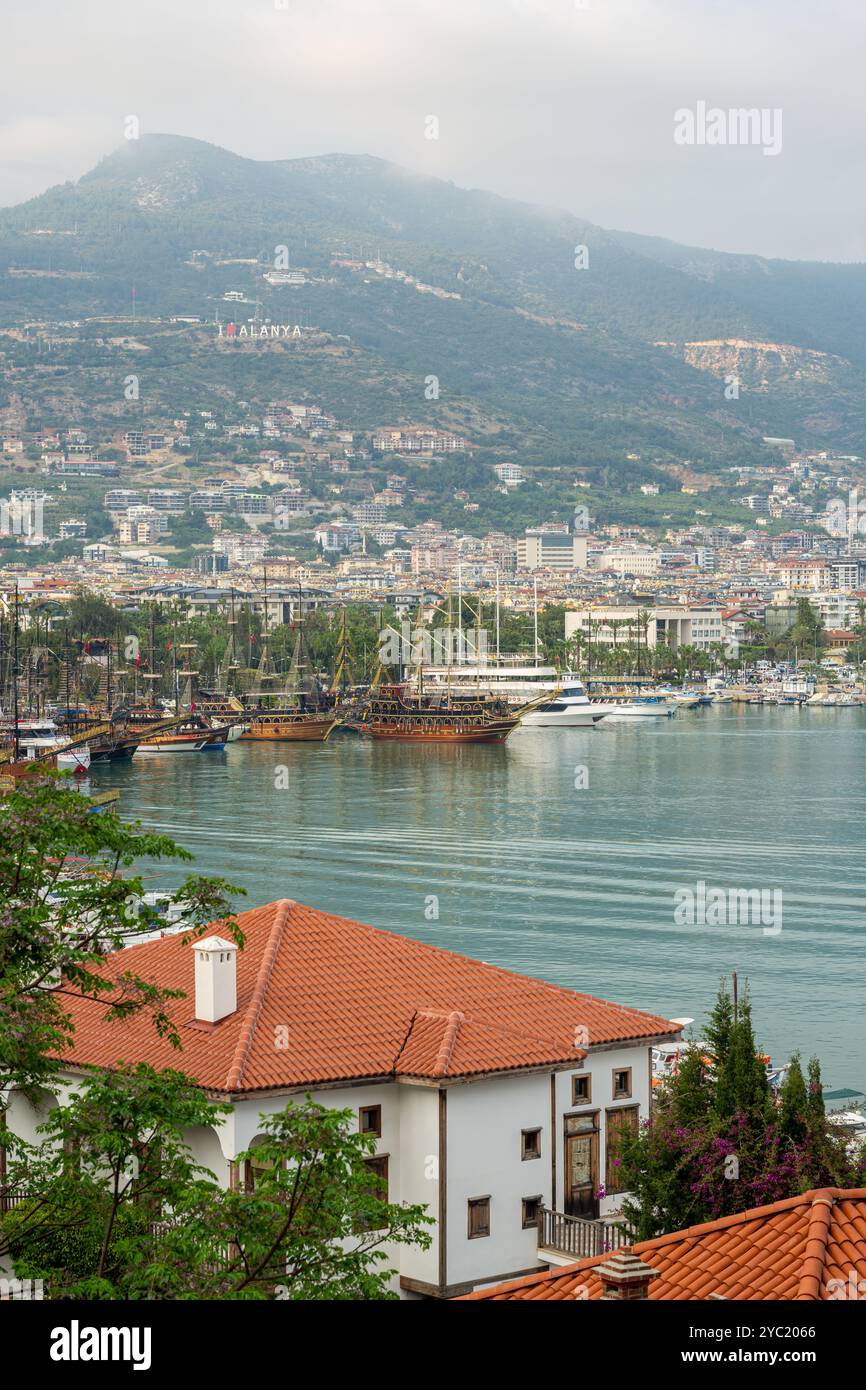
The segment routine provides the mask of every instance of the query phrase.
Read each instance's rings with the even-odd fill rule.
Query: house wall
[[[435,1221],[438,1214],[439,1171],[438,1121],[438,1090],[434,1087],[385,1083],[377,1085],[338,1088],[311,1092],[311,1098],[317,1104],[331,1108],[353,1110],[357,1129],[359,1108],[376,1105],[381,1106],[381,1136],[376,1139],[376,1155],[388,1155],[388,1197],[389,1201],[425,1205]],[[392,1286],[399,1293],[399,1276],[425,1283],[438,1283],[438,1234],[435,1227],[429,1229],[434,1238],[430,1250],[390,1244],[381,1247],[389,1267],[396,1271]],[[234,1106],[234,1154],[248,1148],[261,1129],[259,1115],[276,1113],[284,1108],[289,1096],[241,1100]]]
[[[589,1048],[585,1061],[569,1070],[484,1078],[445,1086],[445,1156],[440,1151],[440,1090],[435,1086],[393,1082],[364,1086],[349,1086],[312,1092],[312,1100],[326,1107],[353,1110],[356,1126],[360,1107],[381,1105],[382,1134],[376,1141],[376,1153],[389,1157],[389,1201],[424,1205],[435,1222],[430,1250],[396,1246],[382,1247],[389,1264],[396,1272],[392,1287],[398,1292],[400,1276],[435,1290],[441,1274],[439,1208],[443,1171],[446,1185],[445,1278],[447,1285],[488,1283],[538,1266],[536,1229],[522,1229],[522,1199],[540,1196],[545,1206],[564,1210],[565,1176],[564,1116],[599,1112],[599,1186],[605,1183],[606,1110],[638,1104],[641,1120],[648,1115],[651,1096],[649,1047]],[[211,1169],[221,1183],[229,1184],[229,1161],[249,1147],[261,1130],[260,1116],[284,1109],[288,1095],[238,1099],[229,1115],[217,1128],[189,1130],[186,1136],[196,1161]],[[32,1142],[45,1110],[36,1110],[23,1096],[15,1093],[10,1102],[9,1127]],[[490,1235],[468,1238],[468,1199],[490,1196]],[[627,1099],[613,1100],[612,1072],[631,1067],[633,1092]],[[589,1072],[591,1079],[591,1102],[572,1105],[572,1077]],[[541,1157],[522,1158],[521,1130],[541,1129]],[[620,1209],[621,1194],[601,1199],[600,1215],[608,1215]]]
[[[560,1072],[556,1074],[557,1144],[557,1187],[554,1204],[557,1210],[564,1211],[565,1155],[564,1115],[599,1113],[599,1187],[605,1185],[606,1110],[639,1105],[639,1119],[648,1117],[650,1098],[650,1048],[623,1047],[607,1050],[589,1051],[585,1063],[573,1070]],[[632,1070],[632,1093],[629,1099],[613,1100],[613,1070],[627,1067]],[[581,1105],[572,1105],[572,1077],[589,1072],[591,1079],[591,1102]],[[622,1200],[622,1193],[600,1200],[599,1216],[606,1216],[619,1210]]]
[[[539,1195],[549,1205],[551,1193],[551,1133],[550,1073],[536,1073],[531,1075],[487,1078],[469,1084],[449,1086],[447,1093],[447,1284],[503,1278],[512,1272],[538,1266],[536,1229],[521,1230],[521,1199]],[[468,1200],[490,1195],[490,1236],[468,1239]],[[521,1129],[541,1128],[541,1158],[521,1159]]]
[[[563,1211],[565,1187],[565,1115],[599,1112],[599,1188],[605,1185],[606,1110],[638,1105],[640,1120],[648,1116],[650,1099],[650,1048],[622,1047],[588,1052],[585,1062],[571,1070],[554,1072],[555,1117],[552,1121],[551,1073],[493,1078],[447,1088],[447,1283],[486,1282],[537,1266],[537,1231],[522,1229],[522,1199],[541,1195],[544,1205]],[[490,1236],[468,1238],[468,1203],[470,1198],[490,1195]],[[541,1158],[521,1158],[521,1130],[541,1127]],[[577,1106],[572,1105],[572,1076],[588,1073],[591,1078],[591,1103]],[[631,1068],[631,1097],[613,1100],[613,1070]],[[622,1193],[600,1199],[599,1216],[611,1215],[621,1208]],[[555,1145],[555,1193],[552,1158]]]

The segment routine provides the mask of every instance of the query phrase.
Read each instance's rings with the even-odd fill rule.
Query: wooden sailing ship
[[[450,744],[484,743],[502,744],[518,725],[523,711],[514,711],[502,700],[483,694],[479,685],[474,692],[455,692],[451,687],[450,668],[447,686],[434,692],[424,690],[423,645],[413,654],[416,675],[410,679],[393,679],[388,667],[380,663],[369,692],[356,705],[343,722],[358,733],[380,740]],[[458,628],[462,635],[462,595],[458,616]],[[449,592],[448,609],[448,626],[450,631],[451,613]],[[418,623],[422,622],[423,613],[419,608]],[[480,604],[476,618],[480,624]]]
[[[332,702],[321,688],[310,670],[304,631],[304,620],[300,587],[298,594],[298,613],[296,621],[296,640],[291,664],[282,691],[262,688],[277,679],[270,663],[267,582],[265,573],[263,645],[257,673],[259,689],[246,695],[243,700],[245,729],[241,736],[242,741],[323,742],[337,723]]]
[[[371,692],[346,724],[361,734],[382,740],[451,744],[480,743],[503,743],[519,723],[521,719],[502,702],[475,697],[449,696],[445,694],[427,695],[421,691],[413,692],[405,685],[383,685]]]

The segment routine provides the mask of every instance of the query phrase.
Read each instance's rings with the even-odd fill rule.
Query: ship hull
[[[206,745],[208,740],[204,735],[195,736],[167,737],[163,739],[154,738],[140,744],[137,751],[137,756],[154,754],[169,753],[200,752]]]
[[[431,730],[394,727],[382,725],[360,723],[353,726],[362,734],[377,740],[412,743],[455,744],[482,743],[503,743],[519,722],[515,720],[468,729],[449,729]]]
[[[240,734],[239,741],[292,742],[303,741],[322,742],[334,727],[336,722],[332,715],[324,716],[300,716],[296,718],[251,719],[245,731]]]

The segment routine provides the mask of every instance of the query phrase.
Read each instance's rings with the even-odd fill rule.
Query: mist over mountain
[[[194,315],[206,322],[245,314],[312,325],[333,342],[349,340],[351,351],[296,360],[291,379],[348,411],[359,425],[422,419],[462,427],[470,437],[525,449],[527,458],[619,466],[629,452],[651,462],[683,460],[709,471],[762,454],[762,435],[791,435],[804,447],[858,450],[866,427],[866,265],[776,261],[691,248],[660,239],[602,229],[560,210],[532,206],[416,174],[374,157],[337,154],[287,161],[255,162],[199,140],[154,134],[126,142],[81,178],[0,213],[0,321],[129,315],[133,288],[139,321]],[[307,283],[275,286],[264,278],[282,246]],[[426,400],[423,382],[433,374],[439,379],[439,399]],[[248,305],[231,307],[221,297],[228,291],[242,292]],[[737,378],[735,398],[724,388]]]

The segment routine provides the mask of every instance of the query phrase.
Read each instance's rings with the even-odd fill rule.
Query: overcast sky
[[[2,0],[0,31],[5,59],[0,101],[0,204],[15,203],[84,172],[123,138],[124,118],[136,114],[144,132],[169,132],[202,138],[254,159],[287,158],[334,151],[366,152],[469,186],[571,210],[602,226],[664,236],[694,245],[792,258],[866,260],[866,177],[863,67],[866,8],[864,0],[490,0],[70,0]],[[780,154],[764,155],[761,145],[685,145],[674,142],[675,111],[696,110],[699,102],[721,109],[752,107],[782,112]],[[438,117],[439,139],[425,139],[426,117]]]

